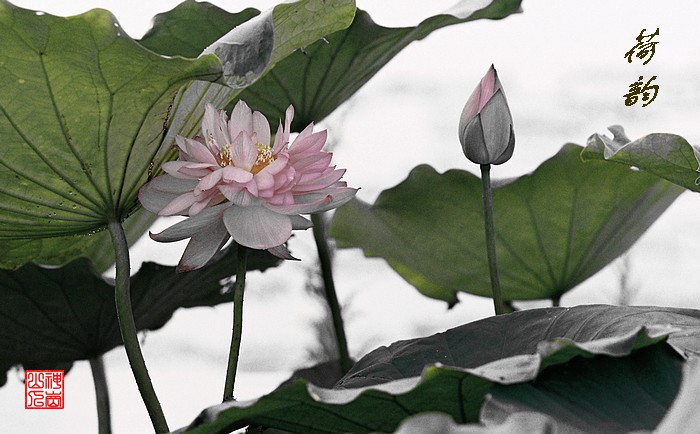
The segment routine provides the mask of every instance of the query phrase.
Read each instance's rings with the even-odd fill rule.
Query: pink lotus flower
[[[191,237],[178,267],[179,272],[202,268],[231,237],[238,244],[255,249],[266,249],[283,258],[291,258],[283,244],[290,238],[293,229],[309,229],[311,222],[298,214],[315,213],[333,209],[351,200],[357,191],[340,180],[345,171],[329,165],[333,154],[322,151],[327,136],[326,131],[313,132],[313,123],[304,129],[288,147],[290,127],[294,113],[292,105],[287,108],[284,127],[280,124],[272,144],[268,120],[258,111],[253,112],[243,101],[239,101],[233,110],[229,122],[225,111],[217,111],[211,104],[207,104],[202,125],[202,137],[188,138],[176,136],[176,146],[179,151],[179,159],[161,165],[166,174],[157,177],[141,188],[138,197],[145,208],[162,216],[185,215],[190,217],[156,234],[149,234],[153,240],[170,243]]]

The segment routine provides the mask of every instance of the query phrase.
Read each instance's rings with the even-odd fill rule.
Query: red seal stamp
[[[25,409],[64,409],[64,370],[27,370],[25,373]]]

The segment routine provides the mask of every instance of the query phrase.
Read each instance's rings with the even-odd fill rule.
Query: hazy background
[[[498,21],[479,21],[445,28],[406,48],[350,101],[324,123],[336,145],[334,163],[349,170],[345,177],[352,186],[360,186],[359,198],[372,202],[380,191],[401,182],[417,164],[427,163],[442,171],[455,167],[476,172],[476,166],[464,159],[456,133],[458,119],[465,101],[490,64],[494,63],[506,92],[515,123],[516,147],[512,160],[491,170],[494,178],[527,174],[569,142],[584,145],[588,136],[613,124],[623,124],[631,140],[652,132],[676,133],[697,146],[700,142],[700,32],[696,22],[700,9],[697,2],[637,0],[570,2],[551,0],[524,0],[523,13]],[[294,369],[309,364],[308,353],[317,339],[312,323],[322,317],[321,305],[304,290],[309,268],[314,266],[316,255],[311,233],[295,235],[290,247],[302,263],[288,263],[262,274],[250,274],[246,294],[244,333],[236,397],[253,398],[271,390]],[[358,250],[344,250],[336,256],[336,277],[340,300],[348,305],[345,312],[351,352],[356,358],[379,345],[436,332],[492,314],[491,300],[463,295],[458,306],[447,312],[445,304],[421,296],[379,259],[365,259]],[[142,348],[171,429],[186,425],[205,407],[220,402],[232,321],[231,304],[217,307],[180,310],[162,330],[147,334]],[[700,201],[696,193],[684,193],[631,250],[629,257],[630,281],[638,289],[632,303],[700,308],[696,263],[700,260]],[[88,362],[78,362],[66,377],[65,410],[55,411],[25,410],[20,374],[10,371],[8,384],[0,390],[0,432],[47,432],[58,433],[97,432],[92,381]],[[173,8],[179,1],[88,1],[14,0],[16,5],[67,16],[98,7],[111,10],[131,37],[140,38],[150,26],[151,16]],[[151,432],[151,426],[121,347],[105,355],[115,433]],[[412,25],[453,5],[453,1],[358,0],[358,6],[369,11],[376,22],[386,26]],[[620,267],[616,262],[563,297],[562,304],[615,303],[619,297]],[[623,96],[639,75],[658,75],[659,95],[652,105],[625,107]],[[652,31],[659,27],[655,57],[646,65],[623,58],[642,28]],[[178,262],[180,251],[145,238],[133,250],[134,271],[143,260]],[[233,13],[251,5],[264,10],[277,2],[213,1]],[[162,220],[160,228],[172,224]]]

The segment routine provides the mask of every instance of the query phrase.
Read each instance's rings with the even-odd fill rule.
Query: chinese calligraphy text
[[[628,51],[624,57],[628,59],[628,63],[632,63],[633,56],[643,61],[648,56],[649,58],[644,61],[642,65],[646,65],[653,57],[655,53],[655,47],[658,42],[652,42],[653,37],[659,35],[659,29],[658,27],[654,33],[645,34],[646,29],[642,29],[641,33],[636,37],[637,44]]]
[[[629,91],[623,97],[626,106],[631,106],[637,103],[641,94],[643,103],[642,107],[645,107],[655,100],[659,91],[659,86],[651,83],[658,78],[655,74],[645,82],[643,75],[640,75],[638,80],[629,85]],[[623,56],[627,59],[628,63],[632,63],[634,57],[640,60],[645,60],[641,65],[645,65],[653,58],[658,42],[652,40],[660,33],[658,28],[652,33],[647,33],[644,27],[636,38],[637,43]]]
[[[650,83],[658,77],[653,75],[645,84],[643,76],[640,76],[638,80],[631,85],[628,93],[624,95],[625,99],[625,106],[633,106],[638,100],[639,95],[642,94],[642,101],[647,102],[641,107],[645,107],[651,103],[657,96],[659,89],[658,85],[653,85]],[[653,96],[651,96],[653,91]]]

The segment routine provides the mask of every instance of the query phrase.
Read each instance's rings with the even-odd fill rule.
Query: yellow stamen
[[[233,161],[230,146],[229,144],[225,144],[220,150],[218,154],[218,163],[222,168],[228,166],[233,166]]]
[[[258,152],[257,157],[255,162],[250,170],[251,173],[256,174],[269,165],[274,159],[273,151],[271,146],[258,143],[256,146]],[[225,144],[220,150],[217,156],[217,161],[220,167],[233,166],[234,162],[232,156],[230,144]]]
[[[271,146],[258,143],[257,142],[256,146],[258,153],[256,161],[251,169],[251,173],[256,174],[269,165],[274,159],[273,151]]]

